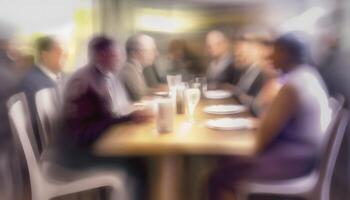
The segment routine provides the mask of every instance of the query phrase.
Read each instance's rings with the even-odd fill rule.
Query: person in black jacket
[[[63,82],[63,75],[62,71],[63,67],[62,62],[64,57],[63,50],[59,42],[54,38],[50,36],[43,36],[36,40],[35,45],[37,56],[36,63],[27,73],[20,84],[20,88],[25,94],[27,98],[30,109],[32,124],[34,131],[35,136],[39,147],[39,151],[41,152],[44,144],[41,143],[42,139],[39,134],[39,128],[37,120],[37,108],[35,102],[35,97],[36,93],[42,89],[49,88],[56,88],[60,87]]]
[[[209,56],[210,61],[209,65],[207,69],[207,79],[209,84],[209,88],[214,88],[219,87],[224,84],[231,84],[236,85],[239,79],[239,78],[243,72],[234,66],[234,60],[231,52],[229,47],[230,43],[226,36],[220,31],[215,30],[209,32],[206,37],[206,49]]]
[[[137,119],[149,116],[140,112],[128,112],[124,109],[129,109],[129,105],[123,106],[121,101],[125,98],[125,91],[117,90],[116,88],[124,88],[118,80],[116,75],[121,65],[119,61],[119,55],[114,41],[106,36],[96,36],[89,44],[89,63],[74,73],[67,83],[64,95],[63,112],[63,121],[66,132],[70,134],[76,144],[83,147],[87,147],[92,143],[111,125],[124,122],[136,118]]]

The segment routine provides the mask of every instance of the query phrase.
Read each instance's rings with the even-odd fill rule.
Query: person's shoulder
[[[42,74],[39,69],[38,66],[34,65],[35,66],[32,66],[30,70],[24,75],[21,81],[20,86],[23,90],[24,87],[24,89],[32,86],[38,83],[41,79]]]
[[[135,64],[129,61],[127,61],[124,65],[122,69],[122,70],[126,70],[126,71],[130,70],[135,67],[136,67]]]
[[[86,89],[90,83],[91,82],[93,81],[94,72],[91,65],[84,65],[86,66],[81,67],[78,69],[72,74],[70,76],[67,82],[66,86],[66,90],[73,89]]]
[[[41,75],[42,73],[38,66],[37,65],[33,65],[29,70],[24,76],[24,80],[33,79],[33,78],[35,79],[36,77]]]
[[[126,62],[122,68],[119,73],[121,74],[121,78],[126,78],[124,77],[132,74],[134,70],[132,69],[135,67],[134,64],[133,64],[129,62],[127,62],[127,64]]]
[[[80,67],[74,72],[73,73],[70,77],[70,80],[79,80],[77,79],[83,80],[88,79],[93,75],[92,66],[90,65],[86,65],[81,67]]]

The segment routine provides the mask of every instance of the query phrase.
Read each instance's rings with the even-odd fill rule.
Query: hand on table
[[[250,106],[253,102],[254,101],[253,97],[243,93],[238,96],[240,97],[238,97],[240,102],[245,105]]]
[[[149,109],[145,109],[141,110],[137,110],[132,113],[131,114],[132,120],[136,122],[144,122],[149,120],[153,118],[154,116],[153,112]]]
[[[168,85],[166,84],[159,84],[155,89],[155,91],[166,92],[169,90]]]

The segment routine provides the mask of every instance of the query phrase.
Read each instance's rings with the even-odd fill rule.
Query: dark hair
[[[187,43],[184,39],[173,39],[175,40],[171,40],[168,47],[168,51],[171,53],[177,50],[183,51],[182,52],[185,60],[186,59],[194,59],[194,54],[189,47]]]
[[[115,45],[115,41],[107,36],[103,35],[97,35],[99,36],[94,36],[90,41],[88,45],[88,50],[89,58],[91,59],[97,54],[102,51],[106,50],[111,47]]]
[[[299,63],[303,63],[307,61],[307,49],[305,43],[293,34],[285,34],[275,40],[274,45],[277,46],[281,47],[286,50],[288,54],[295,62]]]
[[[49,36],[45,36],[38,38],[35,42],[35,48],[37,57],[40,59],[40,56],[43,51],[48,51],[52,48],[56,41],[53,37]]]

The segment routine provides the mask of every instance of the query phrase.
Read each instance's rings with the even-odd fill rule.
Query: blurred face
[[[96,59],[99,65],[105,70],[110,72],[114,72],[119,70],[121,65],[120,62],[120,56],[121,54],[120,49],[118,49],[113,45],[108,48],[102,51],[98,52],[97,56],[96,54]]]
[[[287,68],[289,64],[290,63],[288,54],[286,50],[282,47],[279,45],[275,45],[272,52],[271,57],[272,65],[273,65],[275,69],[279,69],[283,71],[287,70]]]
[[[210,34],[210,32],[207,36],[206,41],[206,49],[211,59],[218,59],[226,53],[228,45],[226,39],[222,35],[214,33]]]
[[[236,67],[241,67],[243,68],[248,67],[253,64],[258,62],[259,58],[259,49],[255,43],[248,41],[240,41],[235,44],[233,52],[233,57],[234,55]]]
[[[183,60],[185,56],[184,53],[184,47],[182,45],[178,44],[171,44],[169,48],[169,55],[170,59],[172,59],[174,61],[179,61]]]
[[[158,53],[157,49],[153,41],[152,42],[146,43],[143,44],[143,48],[142,46],[136,53],[136,57],[138,58],[138,60],[142,66],[147,67],[153,65],[157,57]]]
[[[61,46],[56,42],[54,42],[54,43],[50,49],[41,53],[41,60],[44,65],[52,71],[56,73],[61,72],[63,68],[63,58],[64,58],[63,54],[63,50]]]
[[[273,47],[269,44],[260,44],[260,49],[261,49],[260,53],[261,63],[264,67],[268,66],[269,67],[272,65],[271,60],[272,59],[269,59],[271,56],[273,52]]]

